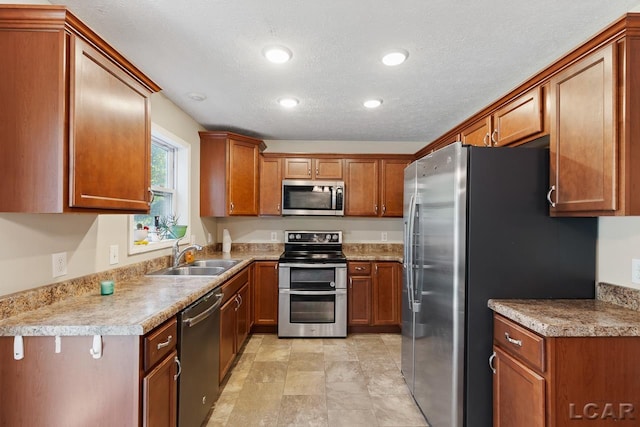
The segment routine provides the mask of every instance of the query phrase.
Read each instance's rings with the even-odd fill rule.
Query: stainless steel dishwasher
[[[208,414],[219,393],[219,351],[220,307],[223,297],[221,292],[214,290],[201,298],[181,312],[179,316],[180,327],[178,348],[182,369],[178,385],[178,427],[200,427]]]

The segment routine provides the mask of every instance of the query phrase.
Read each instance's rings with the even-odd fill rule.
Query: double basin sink
[[[240,260],[231,260],[209,259],[207,260],[198,260],[188,264],[175,267],[171,267],[149,273],[147,275],[156,276],[218,276],[242,261]]]

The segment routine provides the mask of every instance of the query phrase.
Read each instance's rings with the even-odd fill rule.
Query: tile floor
[[[328,426],[332,427],[347,426],[426,426],[426,422],[411,397],[400,372],[400,335],[390,334],[356,334],[344,339],[280,339],[275,335],[254,334],[250,337],[231,372],[215,405],[207,426]]]

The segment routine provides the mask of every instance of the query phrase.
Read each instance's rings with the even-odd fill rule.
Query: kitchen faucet
[[[187,251],[194,249],[198,251],[202,251],[203,247],[197,244],[190,245],[181,251],[179,249],[179,239],[177,239],[173,245],[172,257],[173,263],[173,268],[178,267],[180,261]]]

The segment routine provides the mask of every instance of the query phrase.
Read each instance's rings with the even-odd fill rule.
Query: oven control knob
[[[293,235],[295,234],[289,234],[289,239],[292,240],[293,240],[295,236]]]
[[[299,239],[297,240],[301,239],[301,235],[299,234],[298,233],[295,237],[297,238],[295,239]]]
[[[328,233],[325,237],[326,241],[330,241],[331,239],[331,235],[329,234]]]
[[[336,285],[335,282],[333,282],[333,281],[329,283],[330,287],[335,288]]]
[[[336,234],[333,235],[333,240],[337,240],[336,241],[338,240],[338,235]]]

